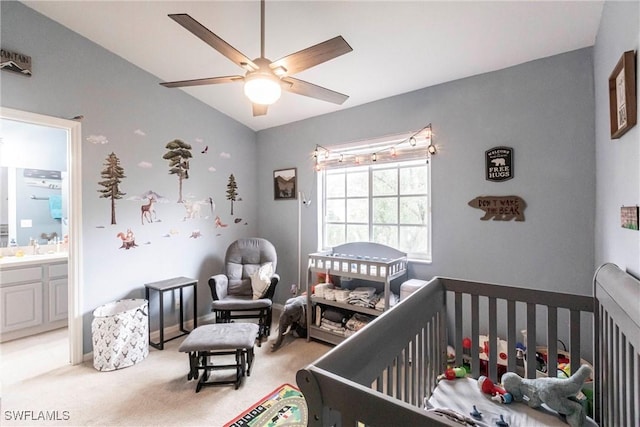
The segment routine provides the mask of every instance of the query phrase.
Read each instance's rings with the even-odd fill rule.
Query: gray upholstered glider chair
[[[212,309],[215,315],[216,323],[228,323],[235,319],[257,319],[260,328],[258,338],[259,345],[262,340],[269,336],[272,319],[272,301],[279,279],[279,275],[275,273],[277,262],[277,254],[274,246],[267,240],[260,238],[243,238],[235,241],[227,248],[224,266],[224,273],[212,276],[208,281],[211,291],[213,300]],[[252,285],[252,275],[254,281],[259,272],[264,279],[264,291],[254,295],[256,291]]]

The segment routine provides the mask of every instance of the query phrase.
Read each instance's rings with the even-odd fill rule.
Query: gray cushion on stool
[[[223,324],[212,324],[200,326],[191,332],[179,347],[179,352],[207,351],[245,349],[252,349],[259,331],[259,325],[251,323],[227,323]]]

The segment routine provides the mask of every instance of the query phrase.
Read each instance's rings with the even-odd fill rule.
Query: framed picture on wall
[[[612,139],[618,139],[636,124],[637,120],[637,106],[635,76],[635,56],[634,51],[627,51],[622,56],[611,74],[609,78],[610,116],[611,136]]]
[[[273,178],[274,182],[274,200],[292,200],[297,199],[297,195],[296,168],[291,168],[287,169],[275,170]]]
[[[637,206],[622,206],[621,209],[621,224],[622,228],[634,230],[639,230],[640,212],[640,208]]]

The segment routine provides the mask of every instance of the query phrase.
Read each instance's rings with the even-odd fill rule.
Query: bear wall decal
[[[527,206],[525,201],[520,196],[479,196],[468,202],[468,205],[474,208],[483,210],[485,213],[481,220],[508,221],[515,219],[515,221],[525,221],[524,210]]]

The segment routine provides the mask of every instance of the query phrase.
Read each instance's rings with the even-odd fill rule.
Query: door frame
[[[82,200],[81,123],[78,121],[54,117],[0,106],[0,117],[17,121],[62,129],[67,131],[67,168],[69,179],[69,200],[68,204],[69,226],[68,271],[68,323],[69,345],[69,361],[73,366],[83,362],[83,328],[82,305],[82,223]]]

